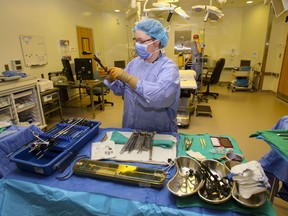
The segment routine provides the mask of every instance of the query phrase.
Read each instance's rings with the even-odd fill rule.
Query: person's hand
[[[120,79],[121,81],[121,78],[120,78],[124,72],[126,73],[128,73],[123,70],[123,69],[116,67],[112,67],[108,69],[108,72],[113,79]]]
[[[112,67],[111,69],[110,67],[108,71],[110,76],[114,79],[118,79],[122,81],[123,83],[127,83],[134,89],[136,89],[136,85],[138,80],[139,79],[135,77],[129,74],[129,73],[122,69],[117,67]]]

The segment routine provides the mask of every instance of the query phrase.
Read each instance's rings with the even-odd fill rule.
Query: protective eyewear
[[[133,38],[133,40],[136,44],[136,42],[140,44],[144,44],[144,43],[149,41],[153,41],[156,39],[152,38],[142,41],[140,41],[135,38]]]

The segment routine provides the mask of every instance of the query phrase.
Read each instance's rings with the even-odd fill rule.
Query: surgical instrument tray
[[[147,187],[162,188],[164,184],[166,176],[165,172],[161,169],[149,168],[142,167],[125,164],[121,164],[114,162],[101,161],[85,159],[81,159],[76,162],[73,168],[74,174],[78,175],[89,176],[87,177],[106,179],[126,183],[135,184],[141,187]]]
[[[32,131],[31,132],[35,138],[27,145],[23,148],[16,152],[10,156],[10,160],[16,162],[17,167],[22,170],[45,175],[50,175],[56,170],[60,168],[65,164],[72,159],[77,155],[79,150],[91,139],[98,134],[100,122],[92,121],[81,118],[74,118],[64,122],[58,123],[52,128],[49,131],[38,134]]]

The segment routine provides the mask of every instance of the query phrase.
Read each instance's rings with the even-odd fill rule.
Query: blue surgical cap
[[[148,35],[160,41],[161,45],[161,47],[165,47],[167,45],[168,41],[168,36],[167,32],[160,22],[154,19],[144,19],[140,21],[139,21],[134,28],[134,33],[136,30],[140,30],[144,32]]]

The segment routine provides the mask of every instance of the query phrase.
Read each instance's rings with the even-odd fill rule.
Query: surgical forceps
[[[40,135],[38,132],[30,130],[33,136],[42,142],[41,143],[41,144],[45,144],[48,145],[49,143],[49,141],[46,141],[41,138],[40,138],[39,134]]]
[[[175,165],[175,161],[171,159],[168,159],[168,166],[163,169],[163,170],[165,173],[167,178],[170,178],[171,177],[171,173],[170,172],[171,168]]]
[[[206,147],[206,142],[204,138],[200,138],[200,143],[202,147],[202,149],[205,149]]]
[[[41,145],[45,145],[47,146],[51,143],[48,141],[46,141],[41,138],[40,138],[39,134],[40,135],[38,132],[30,130],[33,136],[38,139],[39,140],[37,140],[34,142],[29,144],[30,150],[29,152],[36,150],[34,149],[39,149]]]

